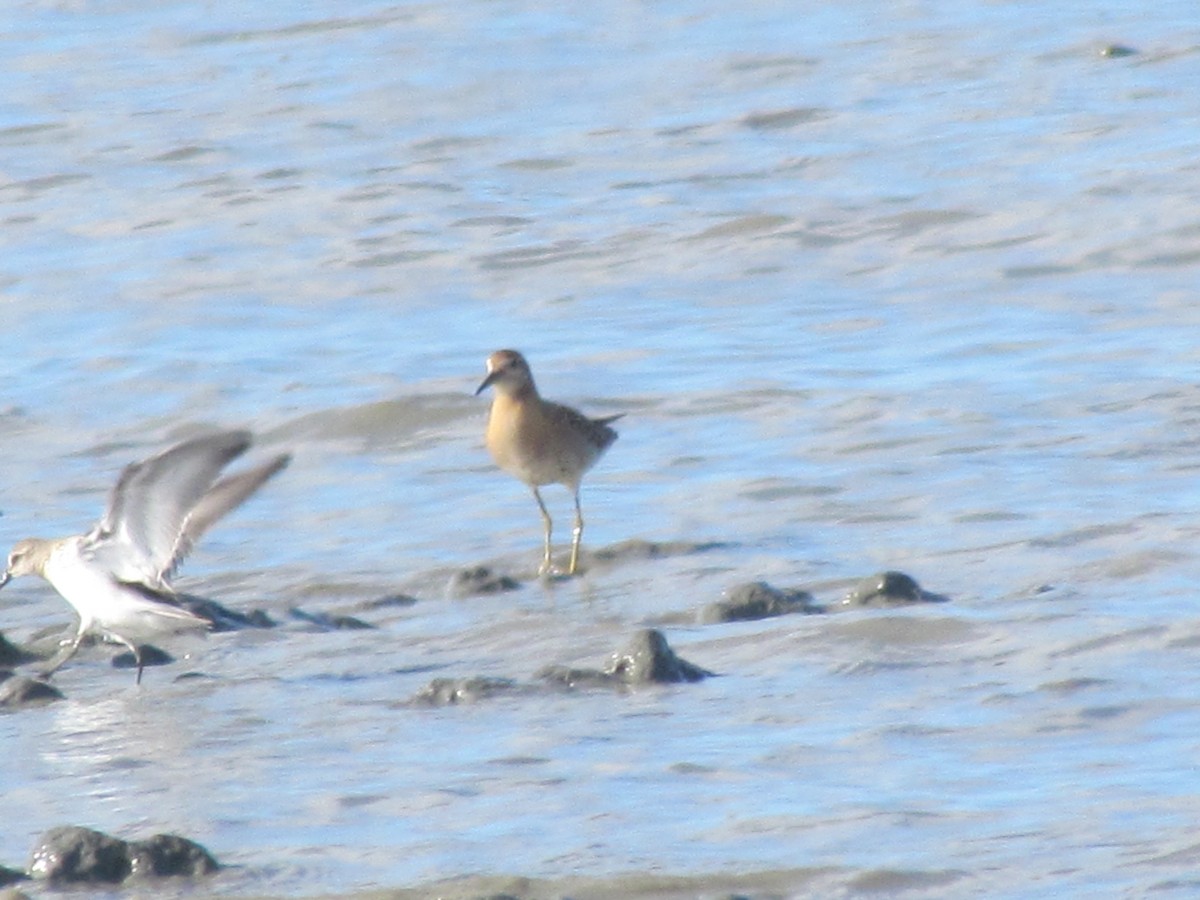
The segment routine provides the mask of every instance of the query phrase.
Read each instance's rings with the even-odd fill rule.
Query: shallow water
[[[286,628],[171,642],[178,664],[149,670],[141,689],[93,649],[55,676],[68,701],[0,718],[1,862],[18,866],[47,827],[78,823],[130,838],[171,830],[199,840],[231,868],[203,885],[214,896],[311,895],[412,887],[473,875],[541,878],[530,895],[860,895],[1191,895],[1195,887],[1200,618],[1194,605],[1200,464],[1196,281],[1200,234],[1195,94],[1200,56],[1191,4],[968,2],[960,4],[598,4],[585,10],[522,2],[452,4],[21,4],[0,33],[0,181],[4,475],[0,540],[77,532],[95,519],[121,466],[205,425],[252,426],[261,454],[292,449],[294,466],[205,539],[178,584],[287,622]],[[716,544],[705,551],[598,566],[571,583],[535,582],[540,523],[527,491],[492,467],[481,445],[485,400],[472,397],[486,353],[505,345],[525,351],[546,394],[598,415],[625,411],[620,439],[585,483],[586,547],[636,538]],[[625,694],[521,695],[437,710],[402,705],[433,677],[492,675],[526,680],[546,662],[598,666],[639,627],[660,622],[678,653],[722,678]],[[679,621],[741,582],[762,579],[836,601],[859,576],[901,568],[952,603],[700,627]],[[71,616],[50,588],[26,579],[6,587],[0,629],[17,641]],[[526,580],[517,592],[455,600],[447,586],[456,570],[482,562]],[[319,633],[288,617],[288,608],[355,612],[378,629]],[[363,611],[358,604],[400,591],[418,603]],[[570,498],[546,491],[565,540]],[[1112,42],[1140,52],[1108,59]]]

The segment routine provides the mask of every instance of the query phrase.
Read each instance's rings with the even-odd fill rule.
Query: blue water
[[[290,896],[415,887],[470,874],[599,879],[615,896],[645,894],[638,877],[742,878],[749,894],[782,869],[790,897],[916,891],[922,896],[1188,895],[1193,891],[1199,624],[1194,605],[1200,461],[1196,283],[1200,258],[1200,136],[1194,114],[1200,43],[1191,4],[1027,3],[592,4],[517,3],[16,4],[0,29],[0,425],[4,432],[0,541],[78,532],[96,518],[121,467],[202,426],[251,426],[264,454],[291,449],[294,466],[208,537],[184,568],[179,586],[249,609],[356,610],[378,630],[319,634],[300,626],[181,643],[176,667],[150,670],[140,691],[93,649],[55,676],[68,701],[0,718],[1,863],[20,866],[42,830],[79,823],[129,837],[176,830],[236,866],[204,886],[216,896]],[[585,482],[586,548],[637,538],[722,543],[708,552],[597,568],[571,583],[461,601],[445,589],[456,569],[482,562],[527,578],[539,560],[539,519],[525,489],[490,465],[481,436],[486,399],[473,397],[488,352],[507,345],[527,354],[545,394],[598,415],[625,411],[620,440]],[[661,621],[678,652],[722,679],[619,696],[520,696],[436,711],[397,706],[436,675],[528,678],[546,662],[598,666],[638,628]],[[903,568],[951,604],[703,627],[679,619],[740,582],[762,579],[836,601],[859,576]],[[71,615],[49,587],[27,579],[4,588],[0,631],[18,641]],[[363,612],[356,604],[400,590],[419,597],[414,606]],[[565,540],[570,499],[553,487],[546,494]]]

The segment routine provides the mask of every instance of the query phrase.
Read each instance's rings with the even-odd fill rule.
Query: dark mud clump
[[[18,675],[9,670],[0,670],[0,710],[12,711],[42,706],[54,701],[64,699],[64,695],[53,686],[45,681]]]
[[[454,598],[459,599],[471,596],[493,594],[514,590],[520,588],[520,583],[510,576],[497,574],[487,566],[476,566],[456,572],[452,577],[449,586],[449,593]]]
[[[145,668],[168,665],[175,662],[175,657],[154,645],[147,644],[138,646],[141,657],[141,665]],[[111,664],[114,668],[123,669],[130,669],[138,667],[138,662],[133,653],[127,651],[119,653],[112,658]]]
[[[715,674],[677,656],[668,644],[664,635],[655,629],[646,629],[637,633],[625,649],[614,654],[606,671],[626,684],[637,684],[695,682]]]
[[[372,630],[374,626],[354,616],[321,612],[311,613],[296,607],[291,607],[288,611],[290,616],[294,619],[307,624],[317,631],[356,630]]]
[[[909,575],[896,571],[887,571],[862,579],[839,604],[843,607],[886,608],[922,603],[947,602],[950,598],[926,591]]]
[[[219,864],[201,845],[176,835],[160,834],[143,841],[129,842],[130,878],[157,877],[194,877],[211,874],[219,868]]]
[[[464,678],[436,678],[411,698],[407,705],[444,706],[476,702],[504,694],[510,694],[522,689],[513,679],[482,676],[473,676]]]
[[[0,889],[27,879],[29,877],[23,872],[0,865]],[[10,895],[6,892],[0,895],[0,897],[6,897]],[[15,893],[11,896],[24,896]]]
[[[21,662],[40,661],[48,660],[61,650],[64,636],[69,634],[72,639],[74,635],[74,628],[66,633],[60,624],[39,629],[30,636],[24,646],[18,650],[25,655]],[[82,646],[93,646],[96,642],[95,635],[89,634],[84,637]]]
[[[0,632],[0,666],[9,667],[18,665],[33,660],[37,657],[9,641],[4,635]]]
[[[411,595],[397,593],[375,598],[358,603],[352,609],[356,612],[372,612],[391,609],[406,608],[414,605],[419,602],[418,598]]]
[[[699,611],[698,619],[701,624],[709,624],[763,619],[790,614],[817,614],[825,612],[825,608],[816,604],[811,594],[801,589],[779,589],[760,581],[740,585],[729,590],[723,599],[708,604]]]
[[[698,681],[715,674],[676,656],[660,631],[648,629],[637,633],[626,648],[612,654],[605,669],[572,668],[558,665],[547,665],[535,674],[533,683],[524,683],[509,678],[486,676],[473,676],[461,678],[436,678],[409,699],[395,705],[404,707],[419,706],[438,707],[472,703],[504,695],[545,693],[549,688],[574,689],[590,687],[611,689],[642,685]]]
[[[65,826],[46,831],[34,848],[28,870],[30,877],[56,884],[120,884],[133,879],[174,876],[196,877],[214,872],[219,868],[218,863],[202,846],[184,838],[172,835],[157,835],[145,841],[126,841],[89,829],[76,826]]]
[[[715,674],[677,656],[668,644],[662,633],[652,628],[637,633],[626,648],[614,653],[604,670],[578,669],[554,665],[540,670],[535,677],[552,685],[573,689],[581,687],[615,687],[698,681]]]
[[[231,609],[213,600],[193,595],[180,595],[179,600],[181,605],[194,614],[207,619],[212,623],[212,630],[218,632],[238,630],[248,628],[274,628],[276,624],[266,612],[260,609],[245,613]]]
[[[596,550],[587,554],[587,558],[595,563],[610,564],[622,562],[652,560],[670,557],[688,555],[721,549],[729,545],[718,542],[654,541],[641,539],[631,539]]]

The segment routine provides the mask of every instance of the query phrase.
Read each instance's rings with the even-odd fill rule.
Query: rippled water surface
[[[1200,35],[1192,3],[828,3],[198,3],[14,3],[0,28],[0,295],[3,452],[0,541],[79,532],[97,517],[120,467],[204,426],[252,426],[262,455],[291,449],[294,465],[205,540],[177,583],[240,609],[265,608],[283,627],[169,642],[177,664],[149,670],[139,690],[102,648],[88,650],[55,677],[67,701],[0,717],[0,863],[18,867],[46,828],[78,823],[132,839],[167,830],[197,839],[230,867],[202,887],[218,896],[305,896],[429,886],[469,876],[527,876],[527,896],[880,896],[1192,896],[1197,889],[1200,724],[1198,272],[1200,261]],[[549,584],[534,579],[541,528],[528,490],[493,467],[481,443],[486,399],[472,397],[491,349],[523,349],[544,393],[597,415],[624,412],[620,439],[585,482],[586,549],[637,538],[706,548],[590,565],[582,578]],[[659,625],[680,655],[722,677],[630,692],[526,693],[439,709],[404,704],[433,678],[484,675],[528,681],[546,663],[595,667],[645,626]],[[832,604],[861,576],[903,569],[950,603],[716,625],[697,625],[697,610],[748,580],[807,589]],[[17,642],[72,617],[50,587],[28,578],[4,589],[0,630]],[[462,599],[447,588],[456,571],[481,563],[521,580],[518,591]],[[353,612],[375,629],[320,632],[288,612]],[[552,487],[545,493],[566,540],[570,497]],[[370,605],[394,593],[416,597],[413,605]]]

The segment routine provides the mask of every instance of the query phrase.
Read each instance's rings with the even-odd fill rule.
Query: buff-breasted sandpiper
[[[592,419],[569,407],[545,400],[539,395],[527,360],[516,350],[498,350],[486,360],[487,375],[476,391],[477,395],[490,386],[494,391],[485,437],[487,447],[498,466],[530,487],[538,504],[544,527],[544,555],[540,573],[545,574],[553,570],[551,557],[552,521],[539,490],[543,485],[562,484],[572,491],[575,511],[573,537],[568,574],[577,573],[583,524],[580,501],[580,484],[584,475],[617,438],[617,432],[608,426],[621,415]]]

